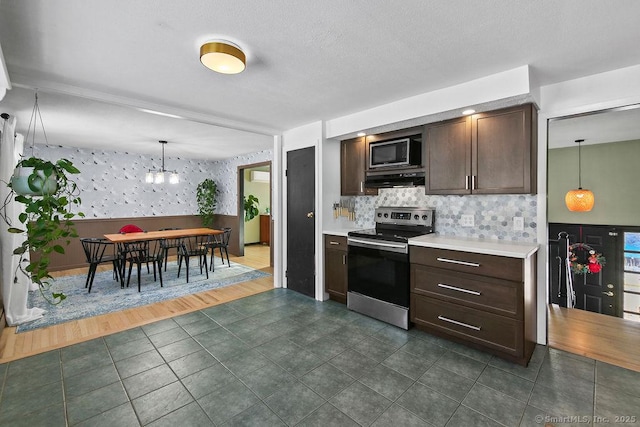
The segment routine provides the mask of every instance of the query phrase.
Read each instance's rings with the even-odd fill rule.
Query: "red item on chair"
[[[144,230],[137,226],[132,224],[128,224],[124,226],[119,230],[119,233],[123,234],[139,232],[143,232]]]

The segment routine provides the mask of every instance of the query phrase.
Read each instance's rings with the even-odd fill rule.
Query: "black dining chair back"
[[[176,255],[178,255],[178,249],[183,243],[183,238],[167,238],[162,241],[164,256],[163,260],[164,266],[164,271],[166,271],[168,254],[170,249],[175,248],[176,250]],[[159,231],[172,230],[179,230],[182,228],[163,228]]]
[[[207,246],[208,236],[192,236],[183,238],[183,244],[178,249],[178,272],[177,276],[179,277],[183,260],[185,261],[186,267],[186,281],[189,282],[189,259],[197,256],[200,269],[200,273],[202,274],[203,265],[207,280],[208,278],[207,255],[209,249]]]
[[[162,269],[162,265],[164,258],[163,248],[161,244],[162,240],[145,240],[147,241],[129,242],[122,243],[124,253],[126,254],[126,259],[129,263],[129,267],[127,279],[127,287],[129,286],[130,278],[134,263],[137,267],[138,292],[140,292],[141,288],[141,266],[146,263],[148,268],[149,263],[153,264],[154,282],[159,275],[161,288],[163,286]],[[156,273],[157,266],[157,275]]]
[[[89,270],[85,284],[85,288],[88,288],[88,292],[90,294],[98,265],[102,263],[112,263],[114,272],[114,278],[117,279],[120,272],[119,259],[114,252],[114,244],[103,238],[82,238],[80,239],[88,264],[89,262]]]
[[[206,246],[211,250],[210,268],[215,272],[214,261],[214,257],[215,249],[218,248],[219,249],[222,261],[222,264],[224,264],[224,255],[226,255],[227,263],[230,268],[230,264],[228,252],[228,247],[232,231],[232,228],[227,227],[222,229],[224,233],[217,235],[213,235],[214,239],[209,241]]]

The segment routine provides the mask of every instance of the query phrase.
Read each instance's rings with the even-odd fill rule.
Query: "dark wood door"
[[[535,192],[535,153],[536,135],[532,120],[535,110],[531,104],[521,106],[472,115],[472,167],[473,175],[472,192],[476,194],[514,194]]]
[[[271,215],[260,215],[260,243],[264,245],[269,245],[270,243]]]
[[[291,289],[315,298],[315,167],[315,147],[306,148],[287,152],[287,274],[287,287]]]
[[[426,194],[470,194],[471,158],[471,120],[467,117],[425,126],[425,157],[426,171],[425,190]]]
[[[557,239],[560,232],[567,232],[573,256],[572,265],[587,264],[590,255],[588,249],[590,248],[605,258],[606,263],[600,272],[583,274],[572,271],[571,275],[576,298],[575,308],[618,317],[622,317],[622,280],[618,263],[618,233],[616,228],[610,226],[563,224],[549,224],[549,241]],[[562,279],[558,264],[561,260],[556,259],[557,248],[550,244],[550,279],[552,296],[556,295],[559,284]],[[588,247],[580,247],[580,243]]]

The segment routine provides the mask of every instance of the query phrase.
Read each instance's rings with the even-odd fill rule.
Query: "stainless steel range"
[[[350,232],[348,234],[348,283],[347,304],[348,308],[405,329],[409,328],[409,316],[410,272],[408,239],[434,232],[434,209],[411,207],[380,207],[375,210],[375,228]]]

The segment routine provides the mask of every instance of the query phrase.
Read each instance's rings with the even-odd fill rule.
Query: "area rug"
[[[134,265],[129,288],[121,289],[119,282],[113,279],[113,274],[111,270],[96,273],[91,293],[85,288],[86,274],[56,278],[51,290],[55,292],[63,292],[67,297],[63,302],[55,306],[48,303],[38,291],[30,292],[28,306],[46,309],[45,317],[17,326],[17,333],[24,332],[65,322],[108,313],[145,305],[235,284],[271,275],[233,262],[230,267],[215,257],[215,272],[210,271],[208,281],[204,272],[201,275],[197,262],[191,262],[189,283],[186,283],[184,264],[179,279],[177,275],[177,265],[175,261],[167,263],[167,272],[163,271],[163,288],[158,280],[153,282],[153,266],[149,266],[151,270],[148,274],[143,264],[141,279],[141,292],[138,292],[136,269]]]

